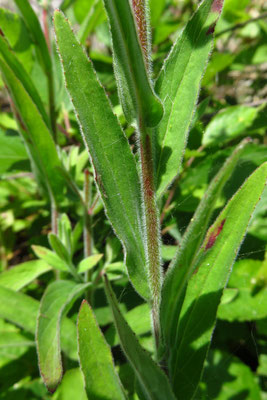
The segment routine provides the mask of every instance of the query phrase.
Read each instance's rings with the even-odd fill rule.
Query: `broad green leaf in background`
[[[170,368],[170,375],[174,391],[179,398],[180,395],[184,399],[191,399],[197,389],[201,376],[204,362],[206,357],[215,323],[217,310],[223,291],[228,279],[233,264],[245,234],[253,212],[262,193],[267,180],[267,162],[254,171],[228,203],[208,231],[199,253],[195,267],[196,273],[189,282],[181,312],[178,325],[175,331],[174,340],[171,344],[171,353],[169,362]]]
[[[23,64],[25,70],[30,73],[33,64],[32,49],[32,43],[29,36],[27,29],[23,20],[20,16],[6,9],[0,8],[0,23],[1,29],[20,62]]]
[[[232,322],[233,321],[251,321],[266,318],[267,316],[267,267],[262,273],[262,278],[259,274],[263,265],[262,260],[244,259],[235,263],[228,284],[228,288],[236,288],[238,295],[234,297],[232,301],[226,304],[220,304],[218,311],[218,318]],[[265,271],[265,277],[263,274]]]
[[[84,376],[86,393],[87,392],[88,399],[120,400],[126,399],[121,383],[115,369],[110,348],[107,344],[103,335],[98,325],[91,308],[88,303],[84,300],[79,311],[78,324],[78,333],[79,355],[81,369]]]
[[[267,187],[266,187],[256,208],[251,223],[248,233],[262,240],[267,242]],[[265,155],[265,159],[267,158],[267,154],[266,154]],[[267,147],[265,147],[266,149],[266,153],[267,153]]]
[[[157,24],[163,12],[166,5],[166,1],[164,0],[149,0],[150,16],[151,23],[152,27],[156,27]]]
[[[105,285],[107,297],[112,310],[114,321],[122,349],[130,362],[139,382],[141,388],[145,399],[162,400],[174,400],[175,398],[166,375],[152,359],[149,354],[140,345],[134,333],[128,325],[121,313],[118,306],[117,300],[109,282],[105,277]]]
[[[0,317],[1,317],[22,328],[33,335],[35,334],[36,329],[36,325],[39,307],[39,302],[33,298],[24,294],[4,287],[0,285]],[[67,355],[72,359],[77,359],[76,329],[75,325],[71,320],[64,318],[62,322],[61,336],[62,348]]]
[[[73,13],[77,22],[81,25],[85,19],[86,19],[92,8],[95,3],[95,0],[75,0],[74,4],[73,5]],[[64,12],[63,8],[61,6],[60,9]]]
[[[39,302],[31,297],[19,292],[15,292],[15,291],[2,286],[0,286],[0,317],[5,319],[19,326],[29,332],[33,334],[35,333],[35,329],[37,317]]]
[[[12,171],[21,170],[22,163],[26,162],[28,158],[26,150],[20,137],[17,135],[12,134],[9,130],[4,131],[4,130],[0,128],[0,146],[1,150],[0,159],[0,174],[6,173]]]
[[[94,31],[97,26],[103,22],[106,18],[106,16],[102,1],[94,0],[94,2],[92,2],[92,7],[88,12],[85,18],[82,23],[77,35],[78,38],[81,43],[84,43],[88,36]]]
[[[51,59],[45,38],[39,21],[28,0],[14,0],[23,17],[24,21],[28,28],[32,36],[33,41],[37,44],[37,48],[39,52],[40,57],[43,63],[44,69],[50,71],[52,68],[52,64]]]
[[[170,344],[175,338],[174,336],[176,331],[175,326],[177,326],[177,320],[182,304],[184,291],[188,280],[192,274],[195,267],[194,264],[196,254],[202,242],[217,200],[225,184],[231,175],[238,161],[241,157],[250,142],[250,139],[244,139],[236,148],[230,157],[226,161],[210,184],[184,234],[181,242],[176,254],[171,263],[167,272],[162,290],[161,317],[161,322],[163,337]]]
[[[164,109],[164,115],[159,125],[155,130],[154,134],[154,138],[156,145],[157,175],[157,195],[160,197],[178,174],[186,144],[189,127],[193,117],[199,91],[201,79],[205,70],[213,42],[212,27],[219,16],[223,1],[204,0],[200,5],[198,9],[191,19],[182,33],[178,38],[164,64],[157,80],[155,89],[163,103]]]
[[[125,319],[129,326],[136,335],[142,335],[151,331],[151,323],[150,310],[148,304],[144,303],[132,309],[123,315]],[[117,346],[120,342],[119,337],[114,326],[112,324],[105,334],[106,339],[108,343],[112,346]]]
[[[12,347],[12,348],[16,347],[31,346],[35,346],[35,342],[34,341],[29,339],[20,333],[16,332],[8,331],[1,331],[1,328],[0,331],[0,348]]]
[[[0,53],[4,60],[8,65],[27,93],[31,98],[38,110],[47,126],[50,130],[50,122],[41,99],[35,86],[30,76],[26,71],[23,64],[19,61],[15,54],[9,47],[7,43],[3,37],[0,37]]]
[[[30,152],[33,146],[34,153],[33,157],[34,161],[38,165],[45,180],[51,198],[57,203],[59,203],[63,196],[64,180],[60,172],[61,163],[58,156],[56,148],[50,133],[44,121],[35,104],[21,83],[14,74],[5,61],[0,59],[0,67],[5,81],[8,87],[17,110],[18,109],[23,122],[27,129],[24,133],[24,139]]]
[[[80,400],[88,400],[84,387],[84,382],[82,374],[79,367],[74,369],[67,370],[62,379],[61,383],[52,399],[55,400],[67,400],[71,400],[75,399]]]
[[[100,85],[92,66],[76,39],[68,23],[60,12],[55,12],[54,22],[59,52],[61,56],[67,87],[73,102],[81,128],[84,140],[88,148],[92,164],[95,171],[95,179],[109,218],[116,233],[122,242],[127,253],[126,258],[126,263],[131,281],[139,294],[145,298],[150,298],[147,276],[145,269],[145,252],[144,248],[141,198],[139,181],[136,164],[128,143],[112,111],[108,100],[103,89]]]
[[[208,362],[204,371],[203,380],[201,387],[196,396],[195,399],[209,399],[224,400],[237,399],[262,400],[257,380],[250,368],[239,360],[238,358],[226,353],[222,353],[218,351],[212,351],[208,358]]]
[[[59,280],[50,284],[47,288],[41,300],[38,316],[38,322],[36,332],[37,349],[38,355],[40,372],[45,384],[50,392],[54,392],[62,378],[63,371],[60,350],[60,331],[65,328],[61,326],[61,320],[63,313],[66,313],[73,303],[91,283],[77,285],[70,281],[63,281]]]
[[[112,37],[114,66],[115,77],[116,77],[119,95],[126,119],[130,122],[142,120],[142,123],[149,127],[156,126],[162,118],[163,112],[162,105],[153,90],[149,75],[148,69],[145,64],[145,59],[136,30],[136,26],[129,1],[121,0],[104,0],[104,4],[108,15]]]
[[[39,276],[51,270],[51,266],[44,261],[40,260],[31,260],[33,261],[28,261],[21,264],[15,266],[5,271],[0,274],[0,285],[15,291],[19,290],[30,283]]]
[[[220,145],[237,137],[241,135],[243,136],[246,135],[246,131],[253,123],[259,112],[259,108],[240,105],[228,107],[217,114],[211,121],[208,125],[203,136],[202,144],[206,146],[216,145]]]

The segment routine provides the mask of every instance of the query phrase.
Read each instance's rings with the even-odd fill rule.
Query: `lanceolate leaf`
[[[45,69],[50,70],[52,69],[52,64],[49,52],[45,38],[38,19],[30,4],[28,0],[14,0],[21,13],[26,24],[33,37],[33,41],[37,44],[37,48],[39,49],[39,53],[44,65]]]
[[[212,47],[213,41],[213,37],[212,33],[217,19],[221,11],[223,0],[204,0],[199,7],[174,45],[168,57],[165,61],[162,69],[156,83],[156,91],[163,103],[164,107],[164,115],[159,125],[155,131],[155,139],[157,151],[157,192],[159,198],[170,184],[178,173],[186,143],[188,131],[194,114],[195,106],[199,92],[201,79],[205,70]]]
[[[234,261],[245,234],[253,212],[262,193],[267,180],[267,163],[265,163],[252,174],[229,202],[208,231],[198,257],[196,265],[196,273],[189,282],[178,325],[175,332],[174,340],[171,344],[169,365],[172,384],[176,395],[186,400],[192,398],[200,380],[204,362],[206,357],[215,323],[217,310],[219,305],[223,290],[227,282]]]
[[[25,90],[31,98],[33,102],[34,102],[47,126],[50,130],[50,123],[49,119],[39,95],[36,88],[33,83],[29,75],[25,70],[23,66],[9,47],[7,43],[4,38],[0,35],[0,51],[1,55],[12,71],[16,77],[20,82],[23,86]]]
[[[33,335],[35,334],[39,306],[39,302],[33,298],[24,294],[7,288],[0,285],[0,318],[3,318],[22,328]],[[64,318],[62,322],[61,337],[62,347],[63,351],[72,359],[76,361],[77,357],[76,326],[69,318]]]
[[[201,201],[185,233],[184,234],[176,255],[170,265],[164,281],[162,292],[161,315],[161,320],[162,332],[165,340],[170,344],[174,339],[175,328],[177,325],[177,320],[182,304],[185,288],[189,278],[193,273],[195,266],[194,260],[197,252],[203,240],[211,216],[216,202],[220,194],[222,189],[234,170],[235,166],[242,155],[244,150],[250,141],[250,139],[244,139],[225,163],[218,173],[213,179]]]
[[[33,64],[32,43],[29,36],[26,26],[23,20],[19,15],[14,13],[9,10],[0,8],[0,23],[1,29],[3,33],[20,62],[24,65],[24,67],[27,72],[31,71]]]
[[[109,282],[105,277],[105,285],[107,297],[111,307],[116,328],[122,348],[126,355],[134,370],[145,398],[152,400],[173,400],[175,399],[168,381],[168,378],[152,359],[148,353],[141,347],[135,335],[125,320],[120,311],[118,305],[117,300]]]
[[[67,87],[77,114],[84,140],[87,146],[95,174],[95,179],[109,218],[116,233],[122,242],[127,253],[126,262],[130,278],[137,291],[145,298],[150,298],[147,276],[145,269],[145,253],[144,249],[142,213],[140,187],[136,164],[128,142],[121,129],[116,118],[112,112],[110,104],[103,89],[99,83],[91,63],[87,58],[72,32],[68,23],[60,12],[55,11],[55,28],[59,51],[64,70]]]
[[[121,400],[126,399],[121,383],[117,374],[113,363],[111,351],[105,340],[104,336],[99,328],[91,308],[88,303],[84,300],[81,306],[78,319],[78,333],[79,355],[80,363],[85,381],[85,386],[88,398],[89,399]]]
[[[144,58],[136,30],[136,28],[129,0],[104,0],[105,5],[109,20],[113,44],[114,66],[120,100],[126,117],[130,123],[140,117],[145,125],[151,127],[156,126],[162,118],[163,110],[161,103],[153,91],[145,63]]]
[[[58,203],[63,196],[64,180],[60,173],[58,172],[61,166],[55,145],[48,129],[37,107],[23,85],[4,60],[0,59],[0,66],[4,80],[6,83],[10,92],[14,103],[26,128],[24,132],[24,139],[26,146],[44,179],[46,183],[50,197]]]
[[[40,306],[38,318],[38,323],[36,332],[37,348],[40,372],[49,391],[53,392],[61,380],[63,373],[60,350],[60,335],[62,314],[66,312],[66,308],[71,306],[75,300],[90,284],[90,283],[78,285],[70,281],[62,281],[58,280],[49,285],[43,296]]]
[[[0,285],[8,288],[17,291],[30,283],[39,276],[51,270],[51,266],[43,260],[31,260],[33,261],[28,261],[15,266],[5,271],[0,274]]]

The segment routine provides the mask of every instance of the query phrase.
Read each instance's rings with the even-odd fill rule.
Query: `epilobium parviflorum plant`
[[[20,172],[23,199],[18,201],[18,214],[31,212],[38,225],[44,223],[42,237],[31,240],[31,257],[12,268],[7,267],[8,244],[1,247],[2,271],[0,275],[0,348],[15,348],[14,358],[19,360],[17,376],[2,383],[3,398],[34,398],[112,400],[132,399],[149,400],[231,399],[260,399],[260,389],[250,368],[235,359],[229,368],[231,374],[243,377],[236,387],[213,389],[207,383],[220,362],[225,347],[208,354],[217,317],[227,321],[246,321],[246,313],[239,315],[238,310],[263,295],[267,283],[266,261],[250,260],[244,267],[249,275],[254,267],[258,274],[251,277],[251,297],[234,284],[225,290],[234,263],[236,259],[258,203],[263,195],[267,177],[266,149],[247,137],[247,131],[263,107],[232,106],[216,115],[204,133],[198,150],[186,149],[189,132],[205,112],[209,100],[205,98],[198,104],[200,87],[214,44],[214,32],[223,9],[223,0],[203,0],[178,35],[164,60],[164,45],[159,56],[162,66],[153,70],[151,20],[158,20],[167,3],[158,0],[154,5],[146,0],[118,0],[88,1],[86,17],[82,15],[79,2],[63,1],[53,18],[55,43],[49,25],[47,2],[42,3],[43,30],[28,0],[14,0],[20,15],[4,9],[0,13],[0,67],[12,114],[1,124],[20,134],[1,136],[4,145],[9,142],[17,162],[29,160],[29,172]],[[203,178],[201,162],[195,169],[190,165],[204,154],[209,145],[211,149],[204,161],[207,184],[195,207],[188,205],[190,216],[182,230],[171,212],[177,190],[182,194],[180,202],[186,204],[195,181]],[[252,157],[256,164],[225,200],[223,192],[238,163]],[[111,50],[109,54],[91,54],[93,61],[88,57],[86,40],[96,28]],[[208,175],[214,161],[212,145],[232,141],[232,147],[217,150],[223,161],[209,180]],[[45,386],[41,386],[33,368],[24,367],[24,361],[35,357],[36,346],[39,370]],[[62,10],[73,20],[75,14],[81,28],[73,30]],[[260,319],[267,317],[266,311],[253,306]],[[30,216],[23,226],[35,233]],[[193,171],[186,186],[181,184],[189,169]],[[0,233],[4,244],[5,226],[2,222]],[[127,306],[123,300],[128,292],[131,305]],[[109,84],[113,68],[116,84]],[[104,69],[98,68],[101,63],[109,70],[108,79]],[[169,218],[168,226],[162,227],[166,214]],[[7,181],[6,191],[15,197]],[[79,131],[86,149],[80,151],[81,143]],[[241,297],[241,305],[231,307]],[[166,232],[172,245],[166,245]],[[17,232],[21,229],[14,216]],[[163,42],[168,38],[162,29]],[[123,352],[117,351],[118,344]]]

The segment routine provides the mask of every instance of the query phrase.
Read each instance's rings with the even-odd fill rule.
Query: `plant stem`
[[[57,206],[55,203],[55,202],[52,198],[51,201],[51,229],[53,234],[57,235],[58,231],[58,215],[59,217]],[[55,273],[55,279],[58,280],[60,279],[60,272],[59,270],[55,270],[54,275]]]
[[[215,35],[216,38],[224,34],[235,30],[243,27],[247,25],[248,24],[258,21],[258,20],[267,19],[267,12],[265,12],[258,16],[259,17],[252,18],[244,22],[233,25],[233,26],[223,30],[219,32]]]
[[[145,0],[132,0],[132,5],[133,11],[135,18],[138,34],[138,35],[143,52],[146,65],[146,66],[149,71],[149,62],[150,64],[149,56],[150,52],[148,36],[149,36],[148,32],[147,15]]]
[[[56,116],[55,103],[54,80],[53,72],[52,57],[52,49],[50,37],[49,32],[48,11],[48,7],[46,3],[44,1],[43,8],[42,16],[43,22],[44,34],[49,52],[51,57],[51,67],[45,71],[47,76],[48,82],[49,107],[49,111],[52,131],[53,137],[56,144],[57,142],[57,133]]]
[[[154,176],[154,167],[153,163],[151,139],[148,131],[140,115],[139,120],[140,148],[142,187],[143,202],[144,206],[145,226],[146,248],[146,254],[150,287],[152,296],[152,319],[155,342],[156,350],[159,346],[160,332],[159,313],[161,286],[162,281],[160,249],[160,230],[158,209],[156,202]],[[146,0],[132,0],[132,7],[137,29],[139,39],[143,53],[148,74],[151,75],[150,64],[150,60],[151,48],[149,40],[148,25],[148,18],[146,6]]]
[[[139,126],[140,132],[140,152],[142,175],[142,186],[145,220],[146,249],[149,278],[152,297],[152,318],[155,341],[156,346],[158,349],[160,332],[159,317],[159,311],[162,276],[161,269],[160,246],[160,239],[159,218],[155,195],[154,174],[151,140],[146,129],[141,122]]]
[[[88,169],[85,170],[84,192],[84,201],[85,205],[84,210],[84,257],[86,258],[91,255],[92,251],[92,245],[91,224],[91,216],[88,211],[91,203],[91,190],[90,173]]]

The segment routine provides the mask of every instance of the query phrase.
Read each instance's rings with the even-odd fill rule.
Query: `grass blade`
[[[77,41],[68,23],[61,12],[56,11],[54,20],[58,46],[65,75],[66,83],[80,124],[83,137],[88,150],[95,174],[95,180],[102,198],[108,216],[116,233],[122,242],[127,254],[125,263],[128,269],[130,279],[138,292],[145,298],[150,298],[147,276],[145,269],[145,257],[140,186],[136,165],[127,140],[116,118],[113,113],[109,102],[103,89],[98,81],[93,67]]]
[[[85,381],[85,386],[88,398],[89,399],[121,400],[126,399],[122,387],[121,383],[115,369],[110,348],[107,344],[101,331],[99,328],[91,308],[88,303],[84,300],[81,306],[78,319],[78,333],[79,355],[80,363]]]

